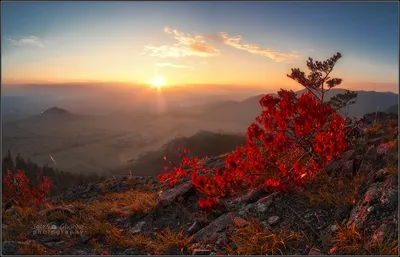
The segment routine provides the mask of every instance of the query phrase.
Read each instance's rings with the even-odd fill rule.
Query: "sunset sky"
[[[344,55],[333,74],[344,79],[343,87],[356,89],[398,92],[398,4],[394,2],[339,2],[335,3],[321,2],[168,2],[48,2],[2,3],[2,84],[90,81],[145,83],[163,83],[174,85],[197,84],[230,85],[239,87],[288,88],[299,89],[286,75],[294,67],[304,68],[306,59],[310,57],[322,61],[339,51]]]

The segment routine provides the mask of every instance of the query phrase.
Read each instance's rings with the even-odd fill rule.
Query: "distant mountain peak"
[[[70,115],[71,113],[64,109],[57,107],[54,107],[50,108],[42,112],[42,115]]]

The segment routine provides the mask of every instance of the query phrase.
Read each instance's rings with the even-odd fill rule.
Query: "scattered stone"
[[[249,203],[257,201],[265,192],[265,191],[263,187],[259,187],[261,188],[254,189],[250,191],[250,192],[243,196],[238,199],[238,203]]]
[[[66,207],[58,206],[56,207],[55,207],[51,209],[44,210],[40,212],[39,211],[39,215],[44,214],[48,215],[47,216],[55,212],[62,212],[68,214],[75,214],[75,212],[71,209]]]
[[[386,169],[381,169],[377,171],[374,177],[374,181],[378,182],[379,181],[383,181],[387,176],[388,174],[389,176],[389,171]]]
[[[49,248],[60,247],[60,245],[64,244],[66,242],[62,241],[57,241],[59,242],[52,242],[44,243],[42,244]]]
[[[125,250],[122,254],[123,255],[141,255],[143,254],[139,251],[133,248],[129,248]]]
[[[339,157],[341,159],[345,159],[347,160],[353,157],[355,153],[355,150],[348,150]]]
[[[369,208],[368,206],[367,212],[370,213],[374,211],[374,206],[370,206]]]
[[[201,228],[201,226],[199,222],[195,221],[187,230],[187,233],[190,235],[192,235],[198,232]]]
[[[149,214],[147,214],[143,212],[134,212],[130,214],[126,220],[126,226],[130,227],[131,226],[148,215]]]
[[[79,239],[79,243],[82,244],[87,244],[90,240],[91,238],[92,240],[92,237],[84,235]]]
[[[193,189],[192,181],[190,179],[189,181],[168,190],[160,192],[159,196],[159,200],[163,203],[166,204],[170,203],[175,200],[178,196],[182,196],[187,193],[192,189]]]
[[[396,190],[392,190],[388,189],[390,190],[383,191],[381,196],[380,201],[382,205],[387,207],[390,209],[394,209],[397,207],[398,201],[398,191]]]
[[[17,210],[16,210],[14,206],[12,206],[4,212],[9,215],[19,214]]]
[[[378,199],[381,195],[382,189],[380,185],[378,184],[373,184],[368,190],[365,195],[363,202],[364,206],[365,204],[369,204],[374,201]]]
[[[226,233],[222,233],[218,235],[218,239],[216,241],[216,245],[226,245],[228,243],[228,239],[226,235]]]
[[[83,250],[77,250],[71,255],[88,255],[88,252],[87,252]]]
[[[322,255],[321,250],[317,248],[313,248],[309,251],[308,255]]]
[[[382,192],[382,187],[381,183],[375,183],[370,186],[362,199],[356,205],[351,211],[350,214],[347,224],[348,225],[355,223],[357,229],[360,229],[364,224],[367,218],[368,213],[369,213],[375,209],[371,207],[371,203],[380,201],[379,200]]]
[[[62,238],[59,236],[46,235],[42,235],[35,240],[35,241],[41,244],[48,243],[60,242]]]
[[[193,255],[209,255],[211,254],[211,250],[205,249],[196,249],[194,250],[193,251]]]
[[[354,167],[354,160],[348,160],[346,161],[345,161],[342,168],[341,169],[341,174],[344,174],[348,176],[353,175],[355,174]]]
[[[280,218],[279,216],[272,216],[268,218],[268,224],[272,226],[277,224],[279,222]]]
[[[256,202],[256,208],[258,212],[266,212],[270,206],[273,202],[273,201],[277,195],[277,193],[273,193],[269,195],[263,198],[262,198]]]
[[[223,231],[227,228],[232,225],[233,218],[233,214],[231,213],[227,213],[222,215],[212,222],[207,226],[196,233],[194,237],[192,238],[191,243],[199,242],[203,240],[210,240],[210,241],[214,240],[214,242],[217,240],[219,232]]]
[[[385,236],[389,233],[387,233],[389,229],[388,226],[389,225],[383,224],[373,233],[372,240],[374,243],[378,243],[378,244],[382,243],[385,238]]]
[[[332,232],[336,232],[338,230],[338,226],[336,225],[331,225],[330,228],[331,233]]]
[[[254,206],[254,204],[248,204],[243,206],[239,209],[238,214],[240,216],[246,216]]]
[[[305,219],[308,220],[311,218],[313,218],[315,216],[314,213],[306,213],[304,216]]]
[[[148,224],[144,221],[140,221],[142,222],[137,223],[134,227],[130,229],[130,233],[135,234],[142,232],[143,227]]]
[[[3,243],[2,254],[5,255],[14,255],[18,254],[18,250],[19,244],[17,242],[13,241],[4,241]]]
[[[247,221],[239,217],[235,217],[234,219],[234,223],[236,226],[237,227],[241,228],[249,225],[250,223]]]
[[[12,198],[13,199],[8,200],[5,204],[5,210],[7,210],[14,206],[17,206],[18,204],[18,202]]]

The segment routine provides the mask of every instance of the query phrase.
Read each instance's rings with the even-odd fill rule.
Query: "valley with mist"
[[[136,159],[141,155],[149,151],[154,151],[169,141],[177,137],[190,136],[202,130],[219,131],[230,133],[242,133],[246,127],[234,121],[229,121],[216,123],[210,120],[200,119],[189,115],[176,113],[171,114],[167,111],[149,111],[138,109],[109,110],[109,114],[102,105],[102,113],[83,114],[58,107],[47,106],[42,102],[36,106],[36,110],[43,109],[34,115],[30,113],[21,119],[9,120],[3,116],[3,149],[10,150],[14,154],[20,153],[24,157],[29,158],[40,165],[48,164],[69,172],[108,173],[121,168]],[[74,102],[70,100],[73,104],[66,102],[58,106],[68,106],[75,105],[74,111],[78,111]],[[19,108],[24,108],[24,102],[18,102]],[[3,108],[3,113],[14,109]],[[56,164],[50,159],[50,155],[55,159]],[[28,113],[30,107],[26,107]],[[118,102],[118,98],[113,100]]]
[[[155,175],[161,173],[163,169],[157,170],[146,169],[136,170],[131,167],[142,156],[150,152],[157,152],[164,145],[177,138],[190,137],[202,131],[226,134],[237,134],[245,136],[247,128],[262,111],[259,101],[263,95],[243,96],[240,100],[240,94],[211,95],[201,96],[201,94],[194,96],[196,92],[174,92],[174,94],[166,92],[146,91],[146,100],[136,101],[133,87],[130,100],[122,95],[110,96],[105,92],[101,94],[97,93],[96,98],[64,97],[61,101],[54,92],[54,88],[39,91],[47,98],[40,100],[40,94],[35,94],[33,88],[29,88],[33,92],[19,92],[19,101],[13,100],[18,96],[2,96],[3,104],[2,112],[3,118],[3,149],[30,159],[41,165],[48,165],[69,172],[127,175],[130,169],[135,175]],[[398,102],[398,95],[390,92],[358,91],[356,104],[350,106],[348,115],[358,117],[376,111],[385,111]],[[200,143],[217,147],[219,143],[209,140]],[[344,90],[335,89],[328,93],[328,98]],[[10,113],[18,112],[20,117],[9,117]],[[176,149],[166,153],[166,155],[175,155]],[[229,146],[226,151],[234,150],[235,146]],[[121,107],[112,103],[122,104],[121,100],[125,101]],[[97,90],[92,84],[93,95]],[[299,95],[304,91],[297,91]],[[59,86],[61,92],[63,86]],[[54,158],[55,162],[50,157]]]

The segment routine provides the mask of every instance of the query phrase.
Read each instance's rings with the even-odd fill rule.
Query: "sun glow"
[[[167,85],[166,84],[166,83],[164,78],[159,76],[158,76],[156,77],[155,77],[149,80],[148,83],[152,85],[152,86],[157,88],[159,89]]]

